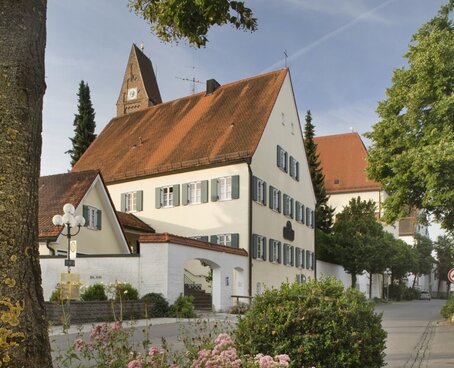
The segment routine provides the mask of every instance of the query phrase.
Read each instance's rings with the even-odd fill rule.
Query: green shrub
[[[450,298],[441,309],[440,314],[446,319],[451,319],[454,315],[454,294],[452,294]]]
[[[116,301],[133,300],[139,300],[139,295],[138,290],[133,287],[130,283],[116,283],[115,286],[115,299]]]
[[[152,306],[151,312],[149,316],[151,318],[163,317],[167,317],[168,316],[170,307],[167,301],[163,296],[162,294],[156,293],[148,293],[141,298],[141,300],[148,304],[152,304],[153,308]]]
[[[389,294],[388,298],[393,300],[400,301],[402,300],[404,292],[406,288],[407,287],[403,284],[390,284],[389,287]]]
[[[52,293],[50,297],[49,301],[53,303],[60,303],[62,301],[60,288],[58,284],[55,289]]]
[[[249,310],[250,306],[249,304],[245,303],[239,303],[229,308],[229,313],[232,314],[241,314],[241,315],[245,313]]]
[[[333,278],[328,278],[320,281],[314,280],[304,283],[283,284],[279,290],[268,290],[255,298],[250,309],[244,316],[240,317],[235,334],[237,347],[242,354],[254,355],[258,353],[273,355],[287,353],[291,360],[290,367],[300,367],[373,368],[383,367],[386,332],[381,328],[381,315],[375,313],[373,307],[357,289],[345,289],[340,282]]]
[[[175,302],[170,308],[170,315],[179,318],[191,318],[196,316],[194,310],[193,299],[194,299],[192,295],[186,296],[185,296],[181,294],[180,295]]]
[[[102,284],[97,283],[89,286],[85,289],[81,295],[81,300],[86,301],[103,301],[107,300],[107,296],[106,294],[104,285]]]
[[[420,292],[418,289],[412,288],[410,288],[406,287],[403,293],[403,299],[406,300],[412,300],[419,299],[420,297]]]

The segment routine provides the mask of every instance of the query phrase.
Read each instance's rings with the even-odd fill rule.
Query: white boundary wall
[[[169,303],[173,303],[184,290],[184,265],[188,260],[197,259],[206,261],[213,269],[213,306],[216,311],[226,311],[232,304],[231,295],[245,295],[248,283],[248,257],[244,256],[169,243],[148,243],[141,245],[141,256],[128,255],[124,256],[111,255],[113,256],[103,255],[95,257],[85,257],[76,259],[76,267],[71,269],[73,273],[79,273],[82,284],[86,286],[101,282],[105,284],[120,282],[128,282],[139,291],[140,297],[150,292],[162,293]],[[40,258],[42,274],[42,282],[45,300],[49,299],[52,292],[60,281],[60,274],[67,272],[63,258],[46,258]]]

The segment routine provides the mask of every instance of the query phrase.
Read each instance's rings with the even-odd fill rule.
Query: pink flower
[[[137,360],[130,361],[128,364],[127,368],[142,368],[142,361],[139,359],[135,359]]]
[[[79,352],[84,348],[85,344],[85,343],[81,338],[77,338],[74,342],[74,346],[76,351]]]
[[[112,327],[111,325],[112,330],[117,330],[121,329],[122,326],[120,321],[119,323],[118,321],[114,323],[113,322]]]
[[[290,362],[290,357],[286,354],[281,354],[276,356],[275,355],[275,359],[277,359],[279,363],[286,363]]]

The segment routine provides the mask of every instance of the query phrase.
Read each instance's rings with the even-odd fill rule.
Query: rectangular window
[[[272,262],[277,263],[281,263],[281,244],[279,241],[272,239],[270,239],[269,246],[269,261]]]
[[[86,222],[85,225],[88,229],[95,230],[101,230],[102,211],[94,207],[85,205],[83,207],[83,218],[84,216]]]
[[[297,201],[296,200],[295,211],[295,217],[296,221],[301,223],[304,224],[304,217],[305,207],[304,205]]]
[[[309,228],[311,226],[311,222],[310,224],[311,218],[310,219],[311,215],[311,209],[308,207],[306,207],[306,212],[305,210],[306,217],[305,215],[306,219],[306,224]]]
[[[305,265],[305,252],[303,249],[299,248],[295,248],[295,265],[297,268],[301,268],[304,269]]]
[[[217,237],[218,241],[217,243],[221,245],[227,246],[231,246],[232,244],[232,238],[231,234],[219,234]]]
[[[253,248],[252,255],[254,259],[266,260],[266,237],[260,235],[254,234],[253,235]]]
[[[211,235],[210,238],[210,242],[216,244],[233,247],[234,248],[239,248],[239,234],[237,233],[229,233],[227,234],[223,234]]]
[[[235,199],[239,199],[239,175],[234,175],[236,176],[232,176],[217,178],[211,180],[211,201],[215,202],[219,200],[222,201]],[[203,181],[202,183],[202,198],[203,196]],[[202,200],[203,203],[203,197]]]
[[[176,184],[178,185],[167,186],[155,188],[156,191],[155,196],[155,208],[159,209],[160,208],[168,208],[175,207],[180,205],[180,185]]]
[[[288,217],[293,218],[293,199],[289,196],[285,194],[283,196],[283,214]]]
[[[198,182],[189,183],[188,188],[188,203],[191,204],[198,204],[202,203],[201,200],[201,190],[202,186],[200,181]]]
[[[143,204],[142,206],[143,200],[143,191],[130,191],[132,192],[122,193],[121,196],[121,211],[130,213],[131,212],[135,212],[142,211],[143,209]]]
[[[253,179],[253,200],[263,205],[266,205],[266,182],[254,176]]]
[[[167,187],[163,187],[162,190],[162,207],[166,208],[171,207],[173,207],[173,186],[169,186]]]
[[[294,247],[288,244],[284,244],[283,251],[284,249],[283,264],[286,265],[293,266],[294,262]]]
[[[282,170],[286,172],[288,171],[288,164],[287,160],[288,156],[287,152],[284,150],[278,144],[277,149],[277,166]]]
[[[231,200],[232,198],[232,177],[226,177],[222,178],[218,178],[218,186],[219,200]]]
[[[312,267],[311,262],[312,264],[312,261],[311,252],[308,250],[306,250],[306,269],[311,269]]]
[[[269,191],[270,197],[270,208],[275,211],[280,213],[281,211],[281,192],[277,189],[271,186],[270,187]]]
[[[290,167],[289,173],[292,178],[298,181],[299,181],[299,162],[291,156],[290,156],[289,162],[290,161],[289,165]]]

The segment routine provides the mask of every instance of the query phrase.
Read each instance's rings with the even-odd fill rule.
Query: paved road
[[[439,300],[433,300],[429,301],[424,300],[420,301],[403,302],[386,304],[377,306],[376,310],[383,313],[383,327],[388,333],[386,355],[387,368],[415,368],[420,367],[441,368],[454,367],[454,326],[448,326],[438,325],[438,321],[441,320],[439,313],[441,307],[445,301]]]

